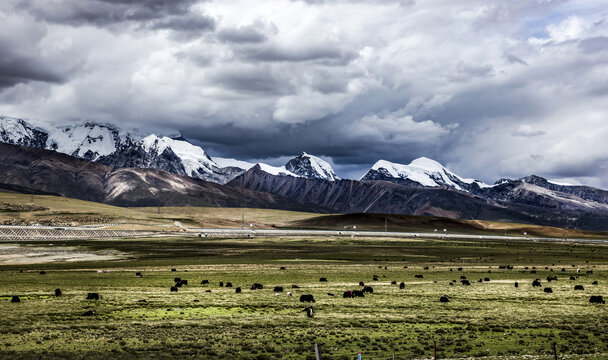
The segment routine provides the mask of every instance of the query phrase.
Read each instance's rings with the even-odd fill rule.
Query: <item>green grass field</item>
[[[313,344],[320,343],[325,359],[354,359],[360,350],[364,359],[393,359],[431,358],[436,341],[438,358],[541,358],[552,359],[553,342],[561,358],[608,359],[608,305],[589,304],[589,295],[608,295],[608,246],[547,243],[336,238],[270,238],[209,240],[172,238],[111,241],[53,241],[53,248],[68,246],[91,252],[114,250],[124,255],[120,260],[97,262],[60,262],[32,265],[0,265],[0,358],[23,359],[181,358],[314,359]],[[359,288],[360,280],[375,290],[363,298],[342,299],[342,292]],[[315,318],[307,318],[298,299],[301,294],[314,294]],[[190,281],[176,293],[169,292],[175,276]],[[243,293],[219,285],[220,280],[243,288]],[[87,292],[99,292],[102,300],[85,300]],[[450,282],[465,276],[473,283],[469,286]],[[49,244],[38,242],[24,245],[33,251]],[[532,288],[533,279],[541,278],[542,288]],[[249,290],[254,281],[265,286],[260,290]],[[549,274],[558,276],[558,281],[549,283],[545,279]],[[441,295],[450,295],[450,303],[439,303]],[[285,291],[276,296],[272,287],[283,286]],[[575,280],[569,280],[580,267],[582,276]],[[390,281],[406,282],[403,291]],[[13,294],[21,297],[21,303],[10,303]],[[585,291],[573,291],[575,283],[585,286]],[[54,288],[61,288],[63,296],[54,297]],[[514,265],[514,270],[499,269],[499,265]],[[82,316],[87,310],[95,310],[96,316]],[[202,279],[208,279],[211,285],[201,286]],[[143,273],[142,279],[134,276],[136,270]],[[554,293],[542,292],[549,285]],[[327,277],[328,283],[319,282],[320,277]],[[491,281],[476,282],[487,276]],[[583,276],[587,269],[594,274]]]

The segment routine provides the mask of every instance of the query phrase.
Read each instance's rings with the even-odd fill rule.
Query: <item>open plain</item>
[[[120,358],[189,358],[314,359],[314,343],[320,344],[324,359],[353,359],[361,351],[364,359],[396,359],[432,358],[436,347],[437,358],[553,358],[553,343],[560,357],[603,359],[608,356],[608,309],[605,304],[589,304],[590,295],[608,295],[608,249],[605,245],[560,243],[487,241],[482,239],[463,240],[306,237],[229,239],[169,238],[20,243],[16,246],[35,249],[59,247],[90,254],[109,253],[121,254],[118,259],[10,264],[0,266],[0,353],[3,358],[29,359],[48,358],[85,359]],[[343,298],[344,291],[361,290],[360,281],[374,289],[363,297]],[[316,303],[300,303],[302,294],[312,294]],[[315,318],[308,318],[303,310],[310,305],[314,306]],[[189,282],[172,292],[176,277]],[[100,300],[86,300],[87,293],[99,293]],[[262,289],[250,290],[254,282],[264,285]],[[542,287],[532,287],[532,282],[538,278]],[[19,296],[20,303],[10,303],[13,296]],[[582,285],[585,290],[574,290],[575,285]],[[439,302],[445,294],[450,302]],[[558,281],[546,281],[553,274]],[[61,296],[55,296],[55,289],[61,289]],[[472,284],[463,285],[463,276]]]

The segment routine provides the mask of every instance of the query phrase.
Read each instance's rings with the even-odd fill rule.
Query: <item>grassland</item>
[[[348,238],[308,238],[212,240],[171,238],[110,241],[82,241],[52,242],[55,247],[70,246],[91,251],[117,251],[128,256],[118,261],[59,263],[0,267],[0,357],[13,359],[52,358],[81,359],[121,358],[314,359],[313,344],[319,343],[327,359],[353,359],[360,350],[364,359],[407,359],[432,357],[434,341],[440,358],[551,358],[553,342],[562,358],[606,359],[608,355],[608,306],[589,304],[589,295],[608,295],[608,246],[582,244],[470,241],[411,240]],[[361,298],[342,299],[342,292],[359,288],[360,280],[373,287],[374,293]],[[314,294],[316,317],[308,319],[298,298],[302,294]],[[168,291],[174,277],[190,280],[176,294]],[[535,277],[554,290],[551,294],[530,285]],[[243,293],[219,285],[220,280],[243,288]],[[471,280],[473,285],[449,284],[463,276]],[[99,292],[102,300],[85,300],[87,292]],[[263,283],[264,290],[249,290],[253,282]],[[283,286],[286,290],[276,297],[272,287]],[[558,275],[559,281],[547,283],[547,275]],[[441,295],[450,295],[450,303],[439,303]],[[12,295],[21,296],[21,303],[9,303]],[[588,276],[575,272],[579,268],[594,272]],[[575,283],[584,285],[585,291],[573,291]],[[64,292],[59,298],[52,294],[56,287]],[[96,316],[82,316],[87,310],[96,310]],[[403,290],[390,282],[406,282]],[[515,266],[512,270],[498,268],[506,264]],[[201,286],[202,279],[210,279],[210,285]],[[134,277],[136,271],[142,272],[143,278]],[[320,277],[327,277],[328,283],[319,282]],[[488,276],[491,281],[475,282]],[[568,279],[581,274],[577,281]],[[44,242],[31,245],[40,248]]]

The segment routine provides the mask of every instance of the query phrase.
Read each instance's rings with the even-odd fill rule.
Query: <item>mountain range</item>
[[[594,230],[608,230],[608,191],[585,186],[560,185],[534,175],[516,179],[502,179],[491,185],[455,174],[434,160],[422,157],[406,165],[379,160],[358,180],[348,180],[338,177],[330,164],[318,157],[303,152],[280,167],[225,158],[212,158],[201,148],[180,137],[159,136],[154,134],[142,136],[122,132],[112,125],[91,122],[50,129],[37,127],[21,119],[0,117],[0,142],[11,145],[2,145],[0,186],[11,186],[120,205],[170,205],[245,206],[340,213],[358,212],[427,215],[456,218],[508,221]]]

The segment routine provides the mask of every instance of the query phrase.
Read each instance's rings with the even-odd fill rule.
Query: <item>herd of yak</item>
[[[362,281],[359,282],[360,290],[348,290],[343,293],[343,298],[351,298],[364,297],[366,293],[371,295],[374,291],[373,288]],[[174,283],[170,288],[170,292],[178,292],[178,289],[185,285],[188,285],[188,280],[178,277],[174,277]],[[303,303],[316,303],[312,294],[304,294],[300,296],[299,301]],[[601,304],[605,304],[604,296],[594,295],[589,298],[589,303]],[[311,305],[302,310],[310,318],[314,317],[314,310]],[[99,300],[101,296],[97,293],[88,293],[85,300]],[[464,276],[460,276],[460,281],[463,286],[471,286],[471,281]],[[284,291],[283,286],[274,286],[273,291],[277,296]],[[260,290],[265,287],[259,283],[255,283],[251,285],[250,290]],[[233,286],[231,282],[219,282],[220,287],[232,288]],[[444,295],[439,298],[439,302],[445,303],[450,301],[450,296]],[[542,287],[541,280],[537,278],[532,283],[532,287]],[[545,279],[550,283],[553,281],[558,281],[558,277],[554,275],[550,275]],[[11,303],[17,303],[22,300],[16,295],[11,298]],[[96,315],[95,310],[89,310],[82,316],[91,316]],[[570,280],[577,280],[581,269],[577,269],[577,275],[570,276]],[[508,265],[502,265],[498,268],[512,270],[514,266]],[[585,290],[583,285],[578,284],[574,286],[574,290]],[[62,296],[62,289],[55,289],[55,297]],[[553,293],[552,287],[544,287],[543,291],[547,293]],[[210,284],[210,280],[202,280],[200,284],[204,286]],[[476,282],[489,282],[490,278],[486,277]],[[413,278],[420,279],[425,277],[421,274],[416,274]],[[402,282],[398,284],[400,290],[405,288],[405,283]],[[242,288],[236,286],[235,293],[242,293]],[[588,276],[592,274],[591,270],[584,272],[584,276]],[[143,277],[142,272],[136,272],[135,277]],[[378,275],[373,275],[373,281],[379,281]],[[536,268],[533,266],[529,273],[536,273]],[[327,282],[327,278],[321,277],[319,282]],[[448,285],[453,286],[458,280],[453,280]],[[291,285],[291,289],[298,289],[299,285]],[[397,281],[392,281],[390,285],[397,285]],[[593,281],[591,285],[598,285],[598,281]],[[514,286],[519,288],[519,283],[515,281]],[[45,275],[46,271],[40,271],[40,275]],[[292,296],[292,292],[287,292],[287,296]],[[336,296],[332,293],[327,293],[328,296]],[[287,270],[284,266],[279,270]],[[171,271],[175,272],[177,271],[174,267]],[[457,271],[464,271],[461,267]],[[562,272],[567,271],[563,267]],[[146,302],[146,300],[140,300],[140,302]],[[429,266],[423,269],[428,270]],[[205,292],[212,292],[209,289]],[[527,266],[524,270],[528,270]],[[548,270],[547,266],[544,270]]]

